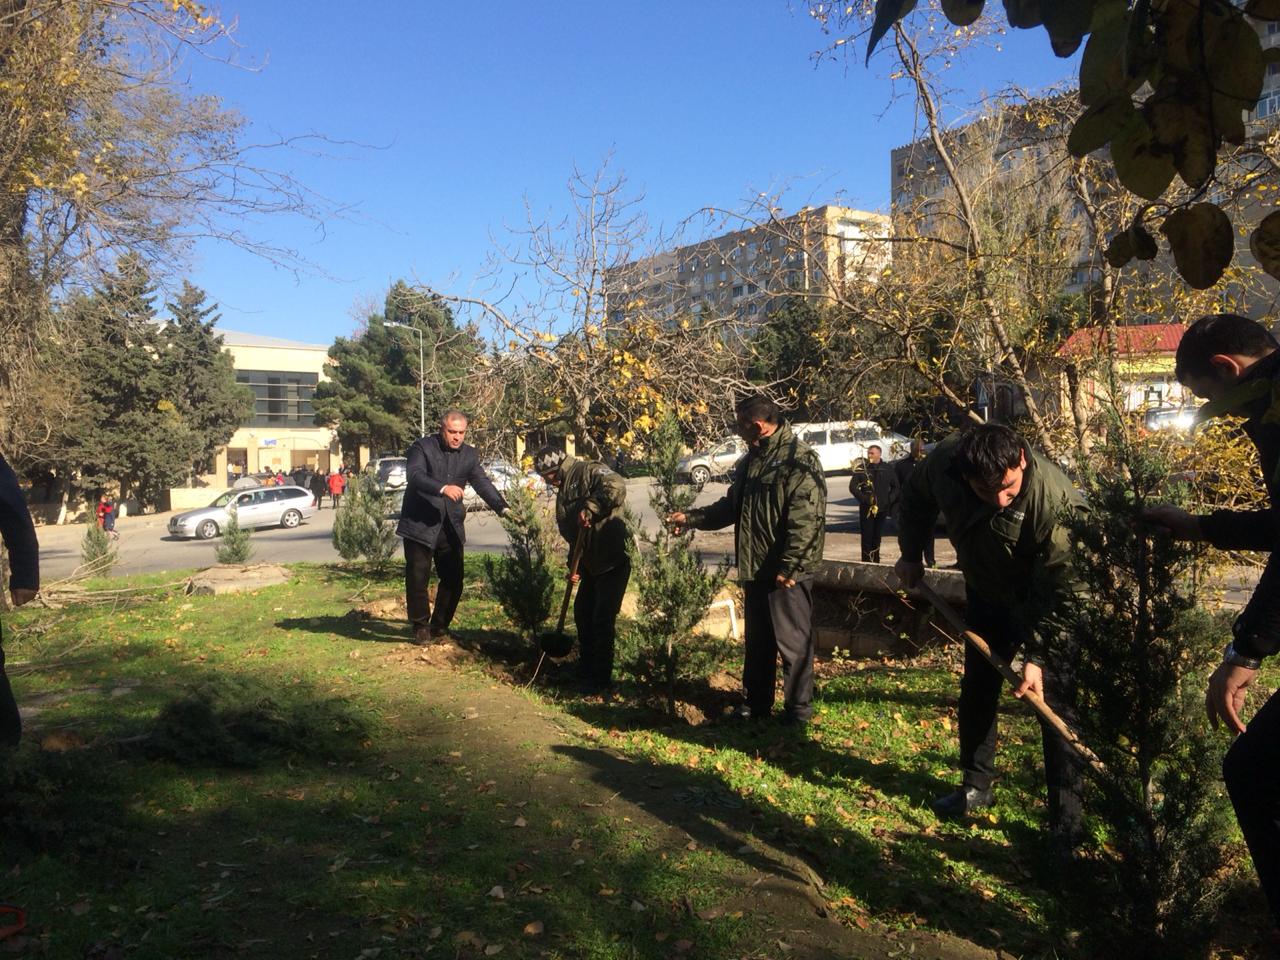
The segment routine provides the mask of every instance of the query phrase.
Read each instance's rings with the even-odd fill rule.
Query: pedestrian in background
[[[882,460],[882,448],[874,443],[867,448],[867,458],[854,466],[849,486],[850,492],[857,498],[859,505],[859,524],[862,561],[879,563],[881,542],[887,519],[897,507],[899,492],[897,476],[892,466]]]
[[[337,510],[346,486],[346,479],[340,468],[328,476],[328,489],[332,498],[333,509]]]
[[[317,471],[310,476],[310,488],[316,501],[317,510],[322,509],[322,503],[324,495],[328,488],[327,474]]]
[[[911,443],[909,454],[892,464],[899,489],[899,502],[896,517],[899,529],[902,525],[901,492],[905,489],[915,469],[924,463],[926,455],[923,441],[919,438],[914,438]],[[923,533],[923,559],[928,568],[936,567],[935,544],[936,537],[933,529]]]

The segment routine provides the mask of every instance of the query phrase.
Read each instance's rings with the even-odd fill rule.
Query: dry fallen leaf
[[[514,821],[513,826],[517,828],[523,828],[527,827],[527,821],[522,816],[518,816]]]
[[[499,885],[495,885],[488,893],[489,897],[497,899],[505,899],[505,893],[503,887]]]
[[[544,933],[545,927],[543,921],[532,921],[523,927],[523,932],[525,936],[540,936]]]

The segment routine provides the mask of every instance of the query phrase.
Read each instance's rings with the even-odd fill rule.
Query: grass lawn
[[[715,723],[699,727],[667,723],[633,697],[608,705],[563,695],[546,669],[528,692],[495,679],[478,656],[449,671],[421,661],[403,626],[351,613],[355,604],[399,593],[397,577],[375,580],[340,568],[300,566],[289,585],[221,597],[168,597],[131,606],[19,611],[5,619],[5,647],[18,700],[31,715],[23,748],[0,767],[0,900],[28,908],[25,950],[47,957],[449,957],[732,958],[794,955],[751,879],[788,854],[816,906],[852,931],[890,932],[884,952],[838,956],[928,956],[893,931],[942,930],[1010,957],[1088,956],[1062,891],[1089,878],[1065,878],[1045,855],[1038,726],[1012,702],[1004,718],[998,805],[968,824],[939,824],[927,802],[954,783],[956,671],[949,656],[908,664],[835,663],[825,667],[816,719],[807,735]],[[455,629],[463,644],[501,653],[512,641],[500,610],[476,588],[464,599]],[[795,918],[796,938],[824,920]]]

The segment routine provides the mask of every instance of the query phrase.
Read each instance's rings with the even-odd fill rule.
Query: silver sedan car
[[[305,519],[312,517],[316,510],[316,500],[309,490],[294,486],[274,486],[247,490],[233,490],[223,493],[208,506],[176,515],[169,520],[168,530],[171,535],[186,538],[209,539],[219,535],[225,527],[232,511],[236,513],[239,526],[245,528],[280,526],[286,528],[295,528]]]

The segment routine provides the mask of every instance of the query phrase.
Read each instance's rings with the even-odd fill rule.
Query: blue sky
[[[913,138],[914,114],[909,98],[892,105],[887,61],[814,64],[813,55],[825,38],[800,5],[782,0],[667,0],[642,4],[489,2],[483,4],[380,0],[358,5],[321,0],[303,6],[276,1],[223,5],[223,20],[237,20],[238,59],[254,71],[197,61],[190,66],[195,87],[217,94],[251,121],[251,139],[320,133],[337,142],[316,155],[306,150],[281,151],[266,159],[352,214],[323,227],[283,217],[253,225],[256,236],[300,250],[320,271],[297,276],[222,243],[200,243],[189,276],[222,306],[222,327],[321,343],[352,331],[360,304],[377,303],[399,276],[462,292],[482,269],[493,237],[522,222],[525,196],[538,211],[565,212],[565,184],[574,166],[593,170],[609,152],[652,223],[670,226],[706,205],[741,207],[746,197],[787,187],[785,209],[836,200],[864,209],[887,209],[890,149]],[[1042,30],[1011,34],[1000,52],[984,51],[950,74],[960,108],[1013,82],[1033,89],[1070,77],[1076,62],[1054,59]]]

